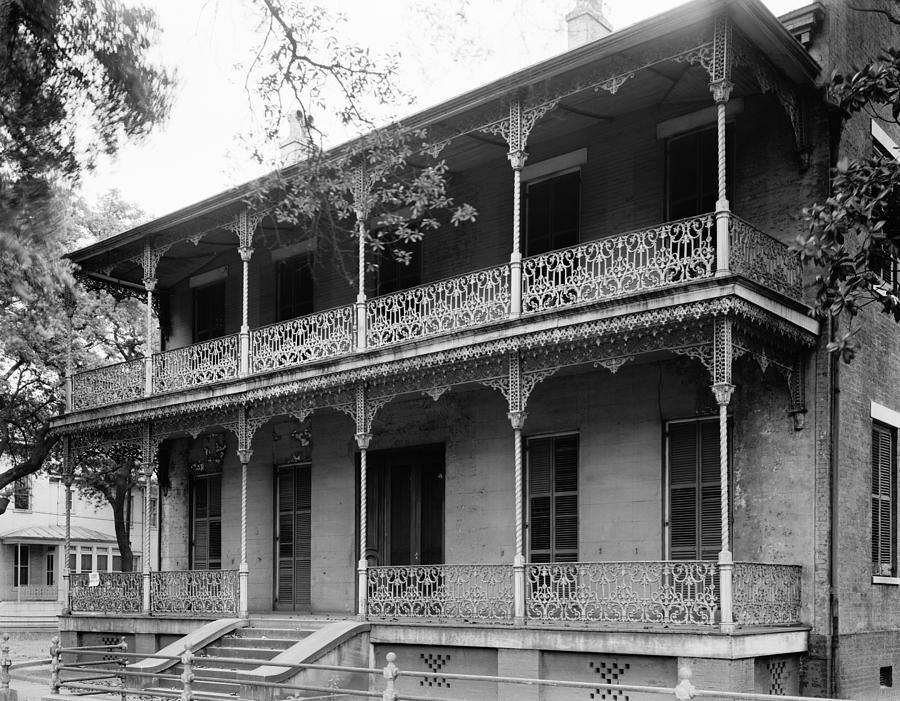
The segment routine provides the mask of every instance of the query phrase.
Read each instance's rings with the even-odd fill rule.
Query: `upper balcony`
[[[621,299],[641,294],[683,288],[705,280],[739,278],[798,303],[802,297],[800,258],[789,247],[732,214],[729,218],[728,270],[716,270],[716,216],[710,213],[524,258],[521,265],[521,285],[513,285],[514,267],[507,263],[366,300],[361,308],[353,303],[249,330],[249,343],[242,344],[239,332],[152,355],[147,361],[137,360],[79,372],[72,377],[71,411],[77,411],[234,380],[242,376],[265,374],[476,328],[535,318],[561,311]]]
[[[72,254],[89,283],[155,302],[164,351],[140,360],[78,372],[70,378],[68,414],[64,422],[90,419],[102,407],[129,402],[165,402],[176,393],[217,393],[281,382],[303,370],[375,361],[557,326],[571,316],[599,313],[612,317],[630,305],[674,305],[686,299],[740,294],[810,334],[817,323],[807,318],[799,260],[788,244],[795,238],[799,206],[822,188],[821,169],[807,166],[827,159],[825,138],[810,148],[804,125],[818,123],[814,80],[819,67],[781,25],[757,3],[693,3],[492,83],[408,119],[405,126],[427,130],[434,148],[420,154],[423,165],[438,157],[448,164],[450,195],[477,208],[477,222],[427,233],[406,268],[353,251],[357,244],[247,207],[252,185],[238,188]],[[354,271],[379,262],[380,272],[359,277]],[[377,225],[361,216],[362,226]]]

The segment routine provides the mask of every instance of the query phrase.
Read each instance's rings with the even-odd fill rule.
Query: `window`
[[[888,238],[873,239],[869,252],[869,269],[878,274],[886,285],[885,293],[896,289],[900,281],[898,274],[898,257],[896,249],[888,239],[900,231],[900,198],[893,192],[873,215],[885,219],[884,233]],[[893,139],[872,119],[872,158],[879,160],[896,160],[900,151]]]
[[[46,559],[46,577],[45,582],[47,586],[53,586],[55,583],[55,565],[56,555],[54,545],[47,548]]]
[[[201,287],[194,288],[194,342],[200,342],[220,337],[225,335],[226,309],[226,283],[224,279]]]
[[[579,241],[581,172],[577,170],[536,181],[527,184],[525,195],[526,209],[526,255],[531,256],[557,249],[576,245]]]
[[[872,555],[873,575],[892,577],[897,576],[896,545],[897,522],[896,515],[896,429],[873,421],[871,454],[872,468],[872,496],[871,500],[872,522]]]
[[[221,474],[211,474],[211,475],[195,476],[193,480],[193,529],[192,568],[197,569],[221,569],[222,560],[221,537]]]
[[[158,515],[159,501],[158,488],[155,484],[150,487],[151,493],[149,501],[149,524],[151,528],[158,528]]]
[[[718,150],[717,129],[712,127],[672,137],[667,142],[667,220],[671,221],[715,211],[718,197]],[[730,165],[732,161],[733,143],[733,129],[727,129],[726,134],[726,161]],[[730,182],[733,168],[728,166],[725,172]],[[729,181],[726,185],[729,198],[731,189]]]
[[[29,584],[29,572],[30,550],[29,546],[25,545],[16,545],[14,548],[14,553],[13,582],[14,586],[25,586]]]
[[[418,286],[421,282],[422,244],[418,242],[403,242],[391,245],[381,252],[378,258],[378,268],[376,272],[376,296],[384,295]],[[398,261],[393,253],[395,249],[407,252],[409,256],[409,262]]]
[[[527,444],[529,556],[530,561],[535,563],[558,562],[574,562],[578,560],[578,459],[579,437],[576,433],[562,436],[529,439]]]
[[[31,485],[30,481],[27,477],[23,477],[14,482],[13,493],[13,501],[14,509],[19,510],[30,510]]]
[[[715,559],[721,549],[721,489],[719,454],[719,427],[717,419],[670,422],[667,427],[667,444],[669,499],[668,517],[669,557],[674,560]]]
[[[276,270],[276,298],[278,321],[284,321],[313,313],[313,297],[314,291],[311,255],[298,255],[278,262]]]

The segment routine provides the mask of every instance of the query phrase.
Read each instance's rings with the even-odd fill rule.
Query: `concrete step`
[[[271,659],[284,650],[287,646],[279,648],[267,647],[251,647],[221,646],[219,644],[208,646],[202,651],[206,655],[212,657],[243,658],[247,658],[263,662]],[[292,641],[283,641],[289,643]]]
[[[268,627],[264,628],[250,627],[235,631],[229,635],[235,637],[249,637],[258,639],[262,638],[267,639],[273,638],[286,639],[298,641],[312,633],[316,629],[282,628]]]
[[[264,638],[242,637],[235,637],[228,635],[215,642],[215,646],[223,648],[262,648],[281,651],[290,647],[298,640],[283,638]]]

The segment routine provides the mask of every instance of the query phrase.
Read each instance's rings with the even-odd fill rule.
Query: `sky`
[[[89,202],[113,187],[152,216],[160,216],[262,174],[263,169],[251,160],[243,135],[254,127],[244,80],[246,64],[254,44],[255,17],[245,4],[251,0],[141,0],[158,12],[161,30],[156,51],[161,62],[176,69],[178,82],[169,120],[141,142],[126,144],[113,159],[101,162],[95,172],[84,178],[82,189]],[[575,0],[458,0],[454,3],[426,0],[328,0],[327,7],[343,13],[342,35],[379,53],[396,50],[400,55],[398,82],[415,97],[415,103],[398,108],[398,116],[409,114],[566,50],[565,14],[575,5]],[[681,4],[681,0],[606,0],[606,15],[616,30]],[[808,4],[808,0],[762,0],[777,15]],[[350,136],[332,132],[333,142]],[[461,16],[451,6],[465,10]]]

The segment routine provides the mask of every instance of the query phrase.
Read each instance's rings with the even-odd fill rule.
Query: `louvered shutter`
[[[896,451],[895,434],[893,430],[880,424],[873,424],[872,429],[872,555],[873,571],[876,575],[887,576],[895,576],[897,571],[896,564],[896,510],[894,504],[896,500]]]
[[[531,562],[566,562],[577,561],[578,555],[578,435],[534,439],[528,440],[528,495],[529,557]]]
[[[278,467],[277,473],[278,505],[278,586],[277,597],[280,608],[308,608],[310,604],[311,509],[311,469],[309,464]]]
[[[221,500],[221,475],[211,475],[194,478],[192,486],[193,496],[193,542],[192,565],[193,569],[221,569],[222,559]]]
[[[669,556],[674,560],[693,559],[715,559],[721,547],[721,486],[719,456],[718,421],[691,421],[671,423],[668,427],[669,525]]]

